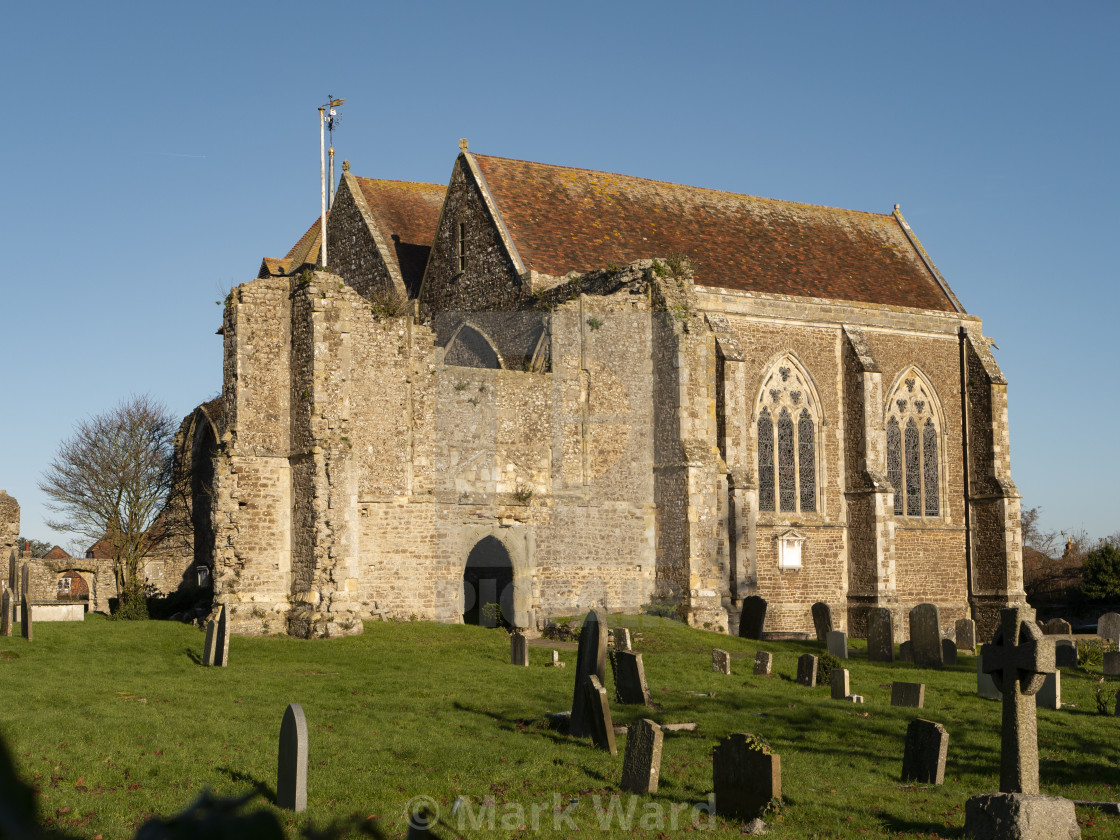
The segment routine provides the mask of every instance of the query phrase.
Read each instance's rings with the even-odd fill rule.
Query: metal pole
[[[329,182],[330,188],[327,205],[328,210],[333,206],[333,202],[335,191],[334,148],[332,143],[328,150],[329,164]]]
[[[325,126],[324,111],[325,106],[319,106],[320,122],[321,181],[321,256],[320,265],[327,266],[327,210],[326,187],[325,154],[325,141],[324,130]]]

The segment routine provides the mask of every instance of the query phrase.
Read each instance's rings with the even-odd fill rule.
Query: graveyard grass
[[[146,817],[181,812],[206,788],[229,797],[255,788],[263,792],[247,809],[273,808],[280,722],[289,702],[303,704],[309,736],[308,810],[300,815],[275,811],[292,838],[311,823],[321,828],[342,817],[374,822],[390,837],[404,837],[410,799],[429,796],[453,831],[438,826],[439,837],[669,836],[692,829],[712,838],[740,837],[741,823],[691,809],[712,792],[712,747],[731,731],[754,732],[781,755],[784,804],[766,818],[774,838],[960,837],[968,797],[998,789],[1000,703],[976,697],[975,658],[962,654],[959,665],[938,671],[867,662],[861,641],[850,661],[851,690],[866,697],[863,706],[830,699],[827,682],[812,690],[794,683],[797,656],[824,649],[817,642],[758,642],[721,636],[653,617],[610,617],[631,628],[657,709],[611,704],[616,726],[647,716],[660,723],[696,721],[698,732],[665,735],[659,792],[646,797],[619,793],[626,736],[619,736],[616,758],[549,728],[547,713],[570,709],[575,662],[574,645],[560,650],[566,669],[546,667],[552,646],[530,648],[531,668],[510,666],[509,638],[503,630],[421,623],[368,623],[362,636],[312,642],[279,637],[231,639],[228,668],[201,667],[202,633],[193,627],[165,622],[113,622],[92,615],[82,624],[38,623],[34,642],[0,637],[0,731],[22,779],[36,787],[41,822],[76,837],[129,838]],[[1120,799],[1120,719],[1095,713],[1100,665],[1087,671],[1063,670],[1063,710],[1038,712],[1041,792],[1080,800]],[[943,724],[951,736],[944,786],[904,785],[900,780],[905,728],[918,716]],[[890,683],[895,680],[927,684],[923,710],[890,707]],[[1084,838],[1120,837],[1120,818],[1078,809]],[[772,677],[752,676],[753,657],[759,649],[775,654]],[[711,649],[726,648],[733,656],[731,676],[712,672]],[[615,685],[608,665],[606,681],[611,698]]]

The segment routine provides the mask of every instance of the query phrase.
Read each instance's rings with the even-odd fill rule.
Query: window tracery
[[[788,356],[773,367],[764,381],[758,396],[756,430],[760,512],[776,512],[784,514],[813,513],[818,510],[817,449],[817,425],[820,421],[817,399],[807,376]]]
[[[887,399],[886,444],[887,478],[895,489],[894,512],[896,516],[921,517],[936,517],[940,515],[940,458],[941,440],[940,414],[932,387],[916,369],[911,369],[900,381],[893,394]]]

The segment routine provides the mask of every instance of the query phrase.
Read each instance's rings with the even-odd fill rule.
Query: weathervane
[[[345,102],[344,98],[335,99],[328,95],[328,103],[318,108],[320,121],[321,183],[321,256],[320,265],[324,266],[328,265],[327,256],[327,213],[334,197],[334,164],[333,131],[339,119],[336,108]],[[329,130],[331,138],[329,153],[330,161],[330,192],[328,204],[327,171],[325,149],[325,130]]]

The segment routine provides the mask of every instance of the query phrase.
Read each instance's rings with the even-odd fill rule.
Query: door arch
[[[509,626],[513,624],[514,567],[509,552],[501,541],[491,534],[477,541],[469,552],[463,575],[463,623],[487,626]],[[500,610],[488,605],[499,604]]]

